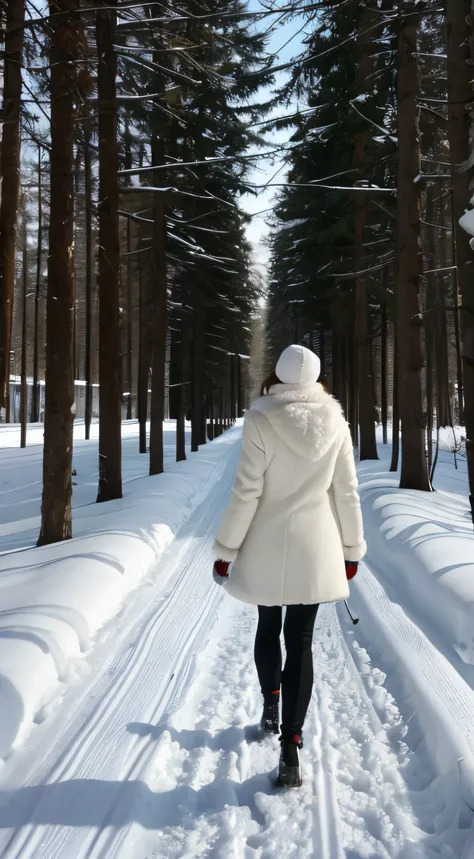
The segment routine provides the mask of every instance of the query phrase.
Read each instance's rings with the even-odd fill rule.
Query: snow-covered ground
[[[467,613],[474,589],[472,529],[468,523],[465,468],[454,471],[452,454],[442,452],[438,475],[449,493],[426,496],[396,493],[384,462],[359,465],[370,554],[353,587],[351,606],[362,618],[354,628],[343,606],[326,606],[320,611],[314,645],[316,680],[302,754],[305,782],[301,791],[279,792],[273,786],[279,748],[275,738],[262,739],[257,728],[261,703],[252,658],[256,610],[227,599],[211,579],[211,545],[231,487],[240,439],[236,429],[179,467],[172,466],[173,431],[169,425],[169,474],[146,479],[146,457],[136,456],[136,427],[125,426],[126,477],[125,497],[109,514],[91,503],[95,496],[96,445],[76,444],[77,490],[75,528],[80,540],[96,526],[104,544],[128,521],[137,540],[139,511],[143,544],[166,510],[158,498],[160,484],[176,506],[166,548],[155,546],[144,584],[132,590],[114,618],[86,639],[82,652],[68,654],[67,672],[39,713],[27,739],[0,765],[0,856],[11,859],[263,859],[474,859],[473,677],[468,626],[460,636],[461,616],[440,618],[440,604],[450,617],[464,593]],[[0,489],[5,461],[18,508],[11,512],[5,495],[1,515],[11,513],[3,539],[9,551],[30,545],[39,512],[38,500],[28,499],[28,464],[20,461],[31,454],[32,481],[40,479],[40,449],[0,451]],[[0,586],[29,574],[24,558],[38,558],[37,549],[3,555]],[[177,481],[187,488],[187,507],[180,520]],[[134,586],[134,555],[129,553],[120,575],[131,569]],[[50,561],[43,569],[35,562],[35,579],[50,575]],[[12,632],[23,624],[7,619],[2,631]],[[446,553],[457,571],[462,557],[462,573],[446,569]],[[0,651],[9,638],[0,634]],[[42,649],[44,637],[30,645]],[[419,548],[434,542],[433,552]]]

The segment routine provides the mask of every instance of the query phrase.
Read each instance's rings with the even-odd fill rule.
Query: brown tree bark
[[[97,12],[96,23],[96,35],[98,58],[99,196],[99,398],[100,405],[99,422],[99,481],[97,501],[102,502],[122,498],[121,450],[122,394],[122,372],[119,306],[119,285],[120,255],[119,248],[117,118],[116,78],[117,62],[114,46],[116,38],[116,11],[104,0],[104,8]]]
[[[192,425],[191,440],[191,448],[192,452],[197,452],[201,439],[202,416],[203,406],[203,388],[204,366],[204,316],[201,297],[196,293],[194,305],[193,348],[192,385],[192,414],[191,421]]]
[[[9,390],[11,337],[15,270],[15,246],[18,210],[20,179],[20,111],[22,80],[22,56],[24,37],[25,0],[8,0],[6,15],[6,27],[4,53],[3,130],[0,155],[2,168],[2,189],[0,209],[0,408],[6,408]]]
[[[132,331],[133,309],[132,256],[131,258],[132,242],[131,221],[127,218],[127,246],[126,269],[127,294],[127,383],[129,396],[127,402],[127,420],[132,420],[133,390],[133,360]],[[132,169],[132,161],[131,138],[129,126],[127,121],[125,132],[125,169]]]
[[[178,391],[178,408],[176,438],[176,461],[186,461],[185,426],[187,403],[187,399],[188,357],[187,353],[188,349],[188,325],[184,298],[183,296],[181,315],[181,327],[177,361],[179,386]]]
[[[137,405],[139,428],[139,451],[142,455],[147,453],[147,437],[146,428],[148,412],[148,397],[149,377],[151,361],[150,312],[149,291],[143,277],[142,267],[140,265],[139,270],[139,352],[137,390]]]
[[[392,455],[390,468],[390,472],[397,472],[399,462],[400,440],[400,424],[399,401],[399,374],[398,367],[399,357],[397,329],[395,323],[394,328],[393,372],[393,390],[392,413]]]
[[[70,538],[72,534],[72,518],[71,509],[74,391],[72,367],[74,287],[73,231],[74,199],[73,148],[75,133],[75,106],[78,100],[76,79],[77,59],[83,55],[86,46],[76,0],[50,0],[50,14],[65,13],[55,20],[51,49],[51,181],[50,231],[48,273],[46,344],[46,377],[44,439],[42,519],[39,546]]]
[[[355,341],[357,368],[357,397],[359,413],[359,460],[378,459],[374,413],[374,404],[373,393],[374,389],[371,324],[369,303],[365,278],[355,275]],[[360,95],[366,92],[368,80],[373,65],[370,47],[373,36],[374,11],[366,7],[361,16],[356,49],[358,57],[355,80],[356,95]],[[360,192],[355,195],[355,228],[354,261],[356,273],[365,269],[363,240],[367,222],[369,201],[366,193]],[[357,179],[363,179],[369,130],[365,121],[361,120],[362,124],[354,135],[354,151],[353,164],[358,173]]]
[[[164,194],[159,192],[153,194],[153,234],[152,267],[153,286],[152,291],[153,317],[153,357],[152,362],[150,444],[150,475],[162,473],[164,469],[163,448],[163,424],[165,416],[165,376],[167,297],[166,250],[166,231]],[[164,141],[154,132],[152,147],[152,159],[154,165],[164,164]]]
[[[86,294],[85,355],[85,439],[90,440],[90,431],[92,419],[92,401],[93,397],[92,378],[92,327],[93,305],[92,299],[93,281],[93,268],[94,264],[93,253],[92,226],[92,171],[91,158],[90,131],[88,126],[85,130],[84,157],[85,203],[86,248],[86,276],[85,280]]]
[[[383,298],[381,312],[381,414],[383,437],[383,443],[385,446],[388,442],[388,409],[387,386],[387,303]],[[384,287],[387,285],[384,282]]]
[[[127,414],[127,420],[132,420],[133,390],[133,374],[132,365],[133,355],[132,332],[133,308],[133,294],[132,271],[131,255],[130,254],[132,246],[131,235],[131,224],[129,219],[127,222],[127,250],[128,254],[126,267],[127,289],[127,383],[128,387]]]
[[[20,443],[21,448],[25,448],[27,440],[27,300],[28,278],[28,263],[26,221],[25,217],[23,243],[24,241],[22,267],[22,337],[21,370],[20,411],[21,436]]]
[[[473,253],[469,245],[469,235],[460,227],[459,220],[469,206],[471,193],[470,189],[473,173],[472,168],[460,170],[461,164],[467,166],[470,153],[469,137],[470,121],[467,109],[472,100],[472,63],[473,57],[470,49],[473,23],[470,0],[451,0],[447,4],[446,18],[447,28],[448,110],[448,136],[452,168],[453,206],[456,252],[457,274],[462,303],[460,314],[463,346],[464,422],[466,430],[466,449],[472,517],[474,522],[474,300]]]
[[[242,359],[239,353],[236,357],[237,365],[236,369],[237,375],[237,417],[240,418],[244,415],[244,393],[243,389],[242,366]]]
[[[422,373],[423,369],[422,322],[420,303],[420,284],[422,271],[420,197],[420,184],[421,164],[418,97],[419,93],[419,76],[417,60],[417,39],[418,17],[415,2],[410,2],[405,5],[405,14],[401,21],[398,48],[397,108],[398,143],[397,214],[398,273],[397,280],[397,315],[400,386],[400,411],[402,426],[402,443],[401,488],[431,491],[431,486],[427,467],[426,448],[426,419],[423,408]]]
[[[31,420],[33,424],[39,422],[40,416],[40,398],[39,375],[39,321],[42,256],[43,227],[42,218],[42,155],[41,146],[38,146],[38,171],[37,175],[38,187],[38,214],[37,237],[37,256],[36,277],[35,300],[34,329],[33,370],[33,379],[31,413]]]

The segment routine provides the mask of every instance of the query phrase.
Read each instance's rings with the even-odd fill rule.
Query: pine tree
[[[121,449],[122,385],[121,350],[119,318],[119,279],[118,178],[116,76],[116,56],[114,48],[116,32],[116,10],[104,1],[104,8],[97,11],[96,32],[98,59],[99,147],[99,378],[100,407],[99,428],[99,484],[97,501],[101,502],[122,498]]]
[[[0,408],[7,408],[9,395],[10,359],[15,269],[15,246],[20,184],[20,113],[22,82],[22,57],[24,38],[25,0],[8,0],[6,15],[6,26],[4,58],[3,107],[2,117],[3,121],[0,161],[2,173],[2,188],[0,208]]]
[[[474,281],[472,275],[473,253],[469,245],[469,237],[460,226],[460,219],[468,207],[471,194],[472,169],[468,168],[470,147],[469,142],[470,121],[467,107],[472,101],[472,57],[469,50],[472,32],[468,22],[472,25],[470,0],[447,3],[448,106],[448,134],[451,162],[451,178],[453,190],[453,214],[458,285],[462,298],[461,316],[463,343],[464,418],[466,430],[466,453],[468,468],[471,510],[474,522]]]
[[[50,253],[48,264],[47,325],[46,346],[46,386],[44,440],[42,520],[39,546],[72,537],[72,515],[71,510],[74,401],[73,370],[73,326],[74,318],[73,245],[74,183],[73,179],[75,123],[75,107],[77,100],[77,62],[84,56],[85,42],[76,0],[51,0],[50,13],[55,15],[51,46],[51,155]]]
[[[419,93],[419,75],[417,57],[417,41],[418,17],[414,4],[406,4],[400,27],[398,51],[397,107],[398,167],[397,196],[398,213],[397,234],[398,251],[397,304],[398,352],[400,380],[400,411],[402,427],[402,443],[401,488],[416,489],[430,491],[430,485],[426,456],[426,421],[424,416],[422,382],[423,358],[421,331],[422,321],[420,303],[420,280],[422,271],[421,250],[421,191],[419,181],[421,166],[418,107],[417,100]]]

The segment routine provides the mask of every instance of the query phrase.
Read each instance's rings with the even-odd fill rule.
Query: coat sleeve
[[[344,433],[344,438],[337,457],[331,489],[335,511],[338,520],[343,546],[345,560],[357,562],[362,560],[367,550],[364,534],[360,500],[357,490],[358,486],[351,435],[348,426]]]
[[[214,554],[217,558],[231,562],[235,560],[249,529],[256,512],[263,489],[266,460],[265,450],[261,436],[253,419],[249,415],[244,420],[242,443],[242,449],[231,499],[229,506],[224,516],[214,547]]]

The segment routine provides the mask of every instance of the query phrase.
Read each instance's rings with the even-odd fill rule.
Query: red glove
[[[347,580],[350,580],[354,578],[358,571],[358,566],[359,566],[358,562],[346,561],[345,563]]]
[[[214,564],[213,576],[214,580],[217,584],[225,584],[229,577],[229,571],[230,563],[222,560],[217,560]]]

